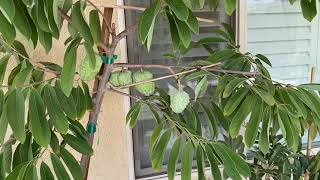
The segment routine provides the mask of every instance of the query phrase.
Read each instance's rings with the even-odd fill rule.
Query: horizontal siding
[[[317,18],[311,23],[304,19],[298,2],[293,6],[289,5],[287,0],[277,0],[275,1],[258,1],[257,5],[255,1],[249,1],[248,24],[248,51],[255,54],[260,53],[264,54],[269,58],[273,65],[273,67],[269,69],[271,75],[274,79],[289,83],[297,84],[304,83],[309,81],[310,71],[311,67],[315,65],[317,60],[317,38],[319,22]]]

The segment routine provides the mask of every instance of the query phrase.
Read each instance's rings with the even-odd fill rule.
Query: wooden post
[[[100,111],[105,92],[106,84],[112,70],[112,65],[106,64],[104,64],[101,69],[99,74],[96,78],[94,84],[93,90],[94,94],[92,96],[93,105],[93,109],[90,113],[88,123],[88,125],[91,124],[97,125],[98,118]],[[102,39],[103,43],[109,46],[110,44],[110,36],[111,32],[109,31],[108,26],[111,27],[112,16],[113,12],[113,8],[104,8],[104,15],[107,21],[103,20],[102,31]],[[84,179],[86,180],[88,179],[88,175],[90,162],[90,156],[83,155],[81,159],[81,163],[82,170],[84,174]],[[94,133],[90,133],[88,137],[88,142],[91,147],[92,147],[94,139]],[[113,54],[107,54],[101,49],[99,49],[100,54],[103,55],[113,56]]]
[[[311,123],[310,126],[308,130],[308,135],[307,150],[306,155],[309,161],[311,160],[311,156],[312,156],[311,152],[312,148],[312,140],[313,142],[311,135]],[[316,77],[317,72],[316,71],[316,67],[312,67],[311,72],[311,81],[309,82],[314,83],[316,82],[316,79],[317,75]],[[304,180],[308,180],[310,179],[308,169],[305,174],[305,176]]]

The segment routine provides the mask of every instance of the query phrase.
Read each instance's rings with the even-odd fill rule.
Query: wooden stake
[[[309,161],[310,161],[312,156],[311,152],[312,148],[312,140],[313,142],[311,135],[311,126],[310,124],[308,131],[308,135],[307,150],[306,155]],[[316,77],[317,72],[316,71],[316,67],[312,67],[311,72],[311,81],[309,82],[314,83],[316,82],[316,79],[317,75]],[[310,179],[309,175],[310,177],[308,170],[307,170],[305,174],[305,176],[304,180],[308,180]]]

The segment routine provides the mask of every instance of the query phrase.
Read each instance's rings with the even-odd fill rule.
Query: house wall
[[[94,154],[91,160],[89,175],[89,180],[128,180],[133,171],[129,171],[129,160],[127,159],[134,160],[131,156],[132,150],[130,150],[131,131],[127,127],[125,121],[125,116],[129,106],[129,99],[110,92],[107,92],[102,105],[101,113],[99,117],[98,126],[94,144]],[[33,62],[45,61],[49,61],[60,64],[62,65],[65,47],[63,44],[65,39],[69,37],[65,27],[59,41],[55,41],[52,50],[49,54],[45,54],[43,47],[38,47],[34,52],[30,47],[29,50],[30,56]],[[113,23],[114,21],[119,32],[124,26],[124,22],[123,11],[119,9],[114,11]],[[119,56],[118,62],[126,62],[126,47],[124,39],[118,48],[117,53]],[[93,0],[93,2],[99,5],[106,5],[115,4],[117,0]],[[78,57],[78,63],[84,56],[84,51],[80,50]],[[85,124],[88,118],[85,118],[81,121]],[[116,3],[121,4],[121,0]],[[123,19],[120,22],[119,19]]]

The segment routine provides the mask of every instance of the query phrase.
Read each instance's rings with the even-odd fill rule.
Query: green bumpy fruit
[[[154,94],[155,90],[155,82],[149,82],[141,84],[135,86],[135,89],[139,92],[145,96],[150,96]],[[133,74],[133,79],[134,83],[137,83],[153,79],[153,74],[151,72],[147,71],[138,71]]]
[[[118,79],[120,72],[121,71],[114,71],[116,72],[112,72],[110,76],[109,81],[112,85],[116,87],[120,86],[119,80]]]
[[[102,63],[100,56],[96,55],[96,61],[95,66],[93,69],[90,65],[90,60],[88,56],[86,56],[83,60],[80,65],[80,71],[79,69],[80,78],[85,81],[93,80],[98,73],[99,73]]]
[[[132,84],[132,72],[128,70],[124,71],[121,71],[119,75],[118,76],[118,81],[120,86],[125,86],[131,84]]]
[[[183,91],[176,91],[170,95],[170,108],[171,108],[173,112],[178,113],[182,113],[187,106],[189,104],[190,100],[189,94]]]
[[[132,84],[132,72],[127,70],[125,71],[116,71],[111,73],[109,81],[112,85],[116,87],[121,86],[125,86],[131,84]]]

